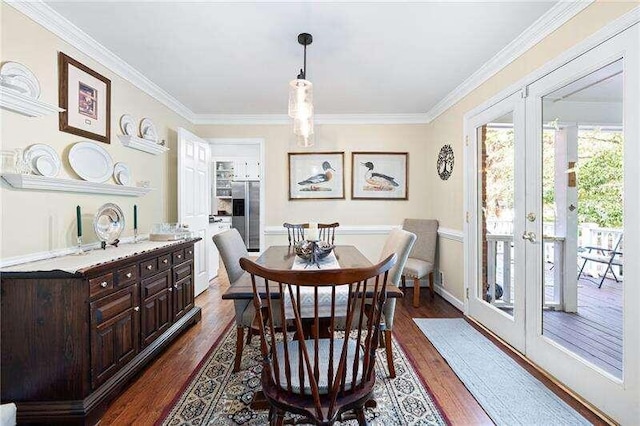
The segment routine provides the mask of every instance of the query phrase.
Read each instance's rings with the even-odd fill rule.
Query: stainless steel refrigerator
[[[259,251],[260,247],[260,181],[234,181],[232,184],[232,226],[237,229],[244,241],[249,251]]]

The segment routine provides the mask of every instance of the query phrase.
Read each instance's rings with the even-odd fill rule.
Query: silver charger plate
[[[125,227],[125,222],[124,215],[121,209],[118,205],[111,203],[106,203],[98,209],[93,222],[94,230],[99,240],[104,241],[110,245],[118,239]]]

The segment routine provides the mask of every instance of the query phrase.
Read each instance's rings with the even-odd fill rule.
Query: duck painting
[[[302,191],[331,191],[331,188],[320,186],[320,184],[326,183],[330,181],[333,177],[332,171],[335,172],[336,171],[332,167],[328,161],[323,161],[322,166],[323,172],[309,177],[302,181],[298,182],[298,185],[303,186]]]
[[[364,190],[369,191],[391,191],[398,187],[399,185],[395,177],[390,176],[380,173],[374,171],[374,164],[371,162],[367,162],[365,163],[360,163],[367,169],[364,177],[367,184],[363,188]]]

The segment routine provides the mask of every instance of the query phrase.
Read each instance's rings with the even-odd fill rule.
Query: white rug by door
[[[443,357],[478,402],[497,425],[590,425],[588,421],[507,355],[463,319],[413,319],[420,329]]]

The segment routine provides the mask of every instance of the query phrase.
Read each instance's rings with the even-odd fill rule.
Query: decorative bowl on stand
[[[298,242],[294,245],[294,249],[297,256],[298,256],[310,264],[317,264],[319,260],[323,259],[331,253],[335,246],[323,241],[311,241],[303,240]]]

